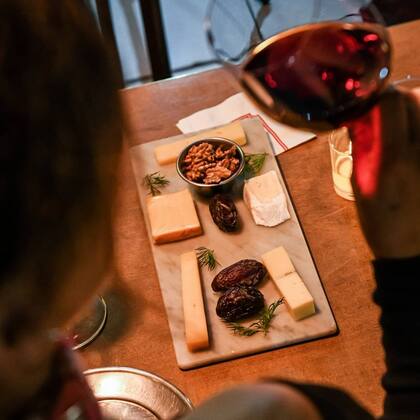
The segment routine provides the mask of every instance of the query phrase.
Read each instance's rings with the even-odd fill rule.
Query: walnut
[[[232,146],[220,145],[216,147],[208,142],[202,142],[191,147],[184,159],[182,170],[185,175],[189,180],[197,182],[202,182],[206,184],[215,184],[219,183],[223,180],[229,178],[239,167],[239,160],[236,156],[237,152],[236,146]]]
[[[219,183],[223,180],[228,178],[232,175],[232,171],[218,164],[215,167],[207,169],[206,173],[206,177],[203,180],[205,184],[215,184]]]
[[[198,166],[197,170],[202,171],[200,172],[205,171],[207,170],[207,169],[215,167],[218,164],[214,163],[209,163],[207,164],[201,164],[201,166]]]
[[[236,153],[236,146],[233,146],[227,149],[223,150],[223,148],[221,144],[216,150],[215,155],[217,159],[222,159],[225,157],[231,157],[235,155]]]
[[[219,146],[216,150],[215,154],[216,158],[221,159],[219,158],[223,158],[224,154],[221,146]]]
[[[190,179],[192,181],[199,181],[197,180],[201,179],[202,175],[200,171],[192,170],[191,171],[187,171],[185,174],[189,180]]]
[[[230,160],[230,164],[228,168],[233,172],[234,172],[238,169],[239,165],[239,159],[235,158],[231,158]]]
[[[188,153],[184,160],[184,163],[197,163],[208,159],[213,153],[213,149],[214,149],[213,145],[205,142],[204,142],[197,145],[192,146],[188,152]]]
[[[230,160],[229,158],[225,158],[219,162],[218,165],[225,167],[225,168],[229,168],[230,164]]]

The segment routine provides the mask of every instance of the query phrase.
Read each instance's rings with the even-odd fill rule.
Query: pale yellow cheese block
[[[315,309],[314,300],[300,277],[295,271],[285,276],[273,279],[278,289],[285,299],[289,311],[295,320],[299,320],[307,317],[315,313]]]
[[[198,264],[195,252],[189,252],[181,255],[182,298],[183,302],[183,306],[185,333],[186,342],[188,349],[192,352],[205,349],[209,347],[209,341],[206,318]]]
[[[171,143],[158,146],[154,149],[155,158],[160,165],[164,165],[175,162],[183,149],[195,141],[206,138],[217,137],[223,137],[233,141],[240,146],[246,145],[246,135],[239,121],[237,121],[230,124],[196,134]]]
[[[288,274],[295,272],[295,268],[286,251],[284,247],[280,246],[266,253],[261,256],[263,262],[270,274],[273,279],[276,278],[282,277]]]
[[[304,283],[296,271],[286,251],[283,247],[278,247],[266,253],[261,257],[270,275],[286,302],[290,313],[296,321],[307,317],[315,313],[315,307],[314,300]]]
[[[193,199],[189,190],[185,189],[175,193],[159,195],[147,198],[146,205],[151,228],[152,237],[155,243],[159,244],[176,241],[199,235],[202,233],[201,225],[198,217]]]

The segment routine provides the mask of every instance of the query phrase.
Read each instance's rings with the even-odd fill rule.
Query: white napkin
[[[258,117],[268,134],[275,155],[280,154],[287,150],[316,137],[313,133],[292,128],[286,125],[277,122],[256,108],[250,100],[241,92],[230,97],[221,103],[211,108],[204,109],[178,121],[177,126],[183,133],[189,133],[229,123],[235,120]]]

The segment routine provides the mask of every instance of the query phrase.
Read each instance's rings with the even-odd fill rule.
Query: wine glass
[[[69,336],[73,343],[73,350],[78,350],[84,348],[94,340],[102,331],[106,323],[108,312],[106,303],[103,297],[99,295],[96,295],[91,303],[87,306],[85,310],[79,314],[76,319],[72,321],[70,325],[66,329],[67,336]]]
[[[321,121],[337,126],[369,109],[385,88],[390,74],[391,48],[389,38],[379,11],[367,0],[348,0],[344,1],[320,0],[289,2],[282,0],[263,1],[259,0],[210,0],[205,23],[208,40],[216,56],[238,79],[244,91],[265,113],[282,122],[297,126],[310,126]]]

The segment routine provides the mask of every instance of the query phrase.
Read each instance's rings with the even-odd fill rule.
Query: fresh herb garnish
[[[266,157],[269,154],[264,152],[265,153],[245,154],[245,161],[244,174],[246,179],[247,179],[254,176],[258,174],[262,168],[264,164]]]
[[[218,262],[215,257],[214,250],[209,249],[205,247],[200,247],[195,249],[199,264],[200,267],[207,266],[208,270],[210,271],[214,270],[219,263]]]
[[[262,332],[266,335],[267,334],[271,324],[271,322],[275,316],[275,312],[278,306],[284,302],[284,297],[270,304],[268,307],[266,305],[259,315],[259,319],[248,326],[244,326],[236,322],[227,322],[228,326],[233,332],[235,334],[242,336],[251,336],[257,333]]]
[[[165,187],[165,186],[169,184],[169,180],[163,175],[160,174],[160,172],[153,172],[155,173],[148,174],[144,177],[143,182],[144,185],[150,190],[149,193],[150,194],[154,196],[160,194],[160,189]]]

